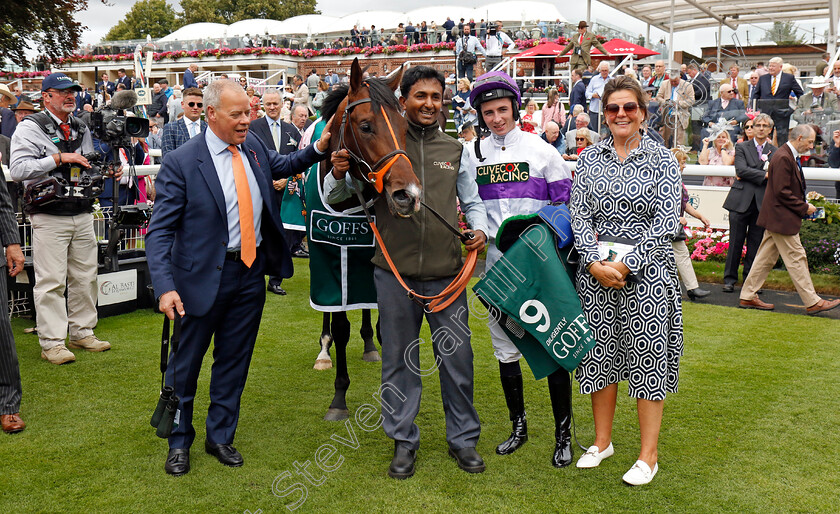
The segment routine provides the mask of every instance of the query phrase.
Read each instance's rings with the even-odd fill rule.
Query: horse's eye
[[[360,125],[360,130],[365,133],[369,133],[368,134],[373,132],[373,129],[371,124],[367,122],[365,122]]]

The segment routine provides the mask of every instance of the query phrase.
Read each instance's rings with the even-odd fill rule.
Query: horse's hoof
[[[365,352],[362,357],[362,359],[366,362],[380,362],[381,358],[378,352],[379,351],[374,350],[369,352]]]
[[[330,360],[318,359],[313,367],[314,370],[327,370],[332,368],[332,361]]]
[[[329,421],[342,421],[348,419],[349,415],[349,410],[345,409],[329,408],[325,416],[324,415],[324,420]]]

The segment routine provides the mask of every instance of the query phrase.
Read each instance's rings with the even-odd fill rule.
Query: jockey
[[[485,203],[491,236],[495,235],[504,220],[512,216],[534,213],[549,203],[567,203],[570,197],[571,173],[560,154],[538,136],[521,131],[517,125],[520,103],[520,92],[513,79],[504,72],[496,71],[479,76],[470,95],[470,102],[477,110],[479,127],[490,130],[491,136],[467,146],[470,151],[470,169],[478,185],[479,194]],[[513,430],[509,438],[497,446],[496,452],[501,455],[512,454],[528,440],[523,391],[523,382],[519,361],[521,354],[499,324],[492,319],[489,324],[495,357],[499,360],[501,380]],[[560,469],[571,464],[573,455],[571,445],[571,383],[569,373],[561,368],[547,377],[555,422],[556,444],[551,463]],[[490,269],[502,255],[491,237],[486,260],[486,269]]]

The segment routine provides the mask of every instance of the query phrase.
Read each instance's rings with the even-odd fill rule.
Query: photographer
[[[97,245],[93,225],[93,198],[57,198],[49,203],[35,206],[27,205],[27,211],[31,214],[33,258],[35,273],[34,299],[42,358],[54,364],[73,362],[76,358],[65,345],[69,325],[69,347],[97,352],[110,349],[110,344],[97,338],[92,331],[97,323],[96,299]],[[53,73],[44,78],[41,91],[45,110],[27,117],[20,124],[13,137],[10,172],[13,180],[28,186],[50,178],[74,184],[83,184],[95,170],[83,155],[93,152],[92,138],[89,129],[71,115],[75,108],[74,92],[82,89],[63,73]],[[122,172],[118,170],[115,175],[119,178]],[[65,302],[65,288],[68,294]]]

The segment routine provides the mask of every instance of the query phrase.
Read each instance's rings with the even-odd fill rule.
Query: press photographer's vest
[[[61,132],[54,119],[45,110],[31,115],[26,118],[36,123],[61,153],[77,153],[82,145],[85,133],[89,130],[86,125],[71,115],[67,120],[72,132],[76,133],[76,137],[68,141],[61,138]],[[37,207],[27,206],[26,211],[31,214],[36,213],[43,213],[64,216],[71,216],[92,211],[93,199],[57,199],[46,205],[42,205]],[[69,183],[71,182],[71,173],[69,165],[64,164],[57,167],[48,174],[52,177],[59,177]]]

